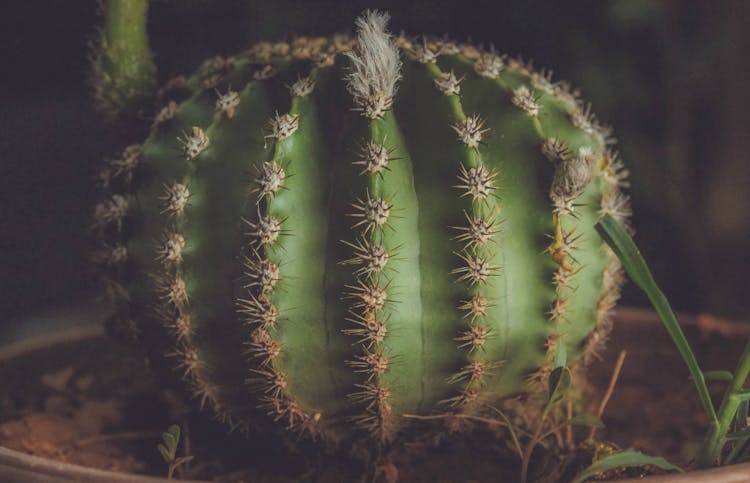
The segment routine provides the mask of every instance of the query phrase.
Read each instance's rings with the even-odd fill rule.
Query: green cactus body
[[[196,74],[163,90],[164,104],[144,145],[128,147],[122,158],[111,162],[99,178],[112,195],[95,208],[95,227],[106,245],[98,258],[116,278],[107,285],[122,324],[132,324],[152,357],[166,357],[205,406],[232,425],[245,427],[263,419],[262,410],[289,427],[334,439],[357,434],[356,427],[382,441],[391,440],[407,422],[403,414],[482,413],[511,396],[539,390],[561,345],[577,366],[594,357],[606,339],[621,280],[617,259],[603,246],[592,227],[603,212],[624,220],[629,216],[622,166],[608,148],[608,134],[568,90],[520,62],[446,41],[390,39],[382,15],[370,13],[358,21],[358,38],[299,39],[289,44],[261,44],[236,57],[209,60]]]

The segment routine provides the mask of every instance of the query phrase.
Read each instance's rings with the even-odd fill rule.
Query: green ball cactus
[[[95,209],[95,229],[105,245],[97,257],[110,276],[106,291],[116,304],[121,325],[134,327],[147,351],[175,366],[200,402],[233,426],[248,426],[268,415],[290,428],[337,440],[364,431],[382,442],[390,440],[409,422],[403,414],[480,413],[515,395],[537,391],[562,347],[573,365],[585,365],[605,343],[621,281],[619,262],[597,237],[593,224],[606,212],[623,221],[629,216],[628,198],[621,192],[627,174],[610,148],[611,137],[569,88],[523,62],[469,45],[428,38],[390,37],[384,13],[367,12],[357,22],[357,37],[299,38],[289,43],[261,43],[235,57],[210,59],[189,78],[177,78],[159,93],[162,104],[145,143],[130,146],[103,170],[99,180],[109,194]]]

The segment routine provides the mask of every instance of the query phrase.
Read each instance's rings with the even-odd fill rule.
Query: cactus
[[[108,194],[94,211],[94,229],[103,243],[97,257],[109,277],[105,291],[117,307],[118,326],[129,328],[153,357],[174,367],[203,407],[234,427],[249,427],[271,418],[292,429],[335,441],[365,432],[380,442],[391,441],[408,423],[403,414],[481,413],[519,394],[538,392],[563,347],[572,366],[581,367],[597,356],[611,327],[610,313],[618,298],[621,276],[618,261],[597,236],[593,225],[605,213],[624,222],[629,216],[628,198],[621,192],[627,174],[611,147],[613,139],[565,83],[552,83],[550,73],[534,71],[528,63],[469,45],[430,38],[392,37],[386,30],[387,15],[369,11],[357,20],[357,37],[298,38],[288,43],[260,43],[236,57],[208,59],[193,76],[173,80],[158,94],[161,104],[146,142],[132,145],[105,166],[98,179]]]

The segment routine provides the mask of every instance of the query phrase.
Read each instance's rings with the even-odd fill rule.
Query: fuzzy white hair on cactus
[[[386,28],[390,14],[369,10],[356,20],[357,34],[357,42],[354,52],[346,52],[347,57],[351,60],[350,72],[346,77],[347,87],[354,99],[356,110],[361,111],[364,116],[371,119],[379,118],[391,107],[397,84],[401,77],[401,63],[398,49]]]

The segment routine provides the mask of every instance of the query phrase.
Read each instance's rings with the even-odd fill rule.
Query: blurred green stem
[[[116,114],[134,107],[152,95],[156,82],[156,66],[149,46],[147,27],[148,0],[107,0],[104,6],[104,25],[99,69],[102,75],[100,90]]]

